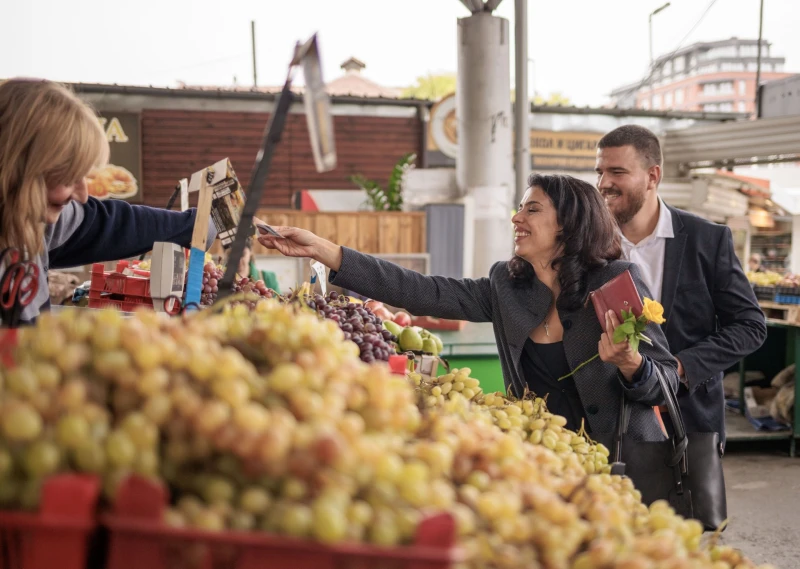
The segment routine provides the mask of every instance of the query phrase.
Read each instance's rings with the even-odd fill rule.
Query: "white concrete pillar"
[[[510,219],[514,196],[513,141],[513,118],[510,94],[510,52],[508,20],[483,12],[458,20],[458,76],[456,94],[456,113],[458,129],[458,153],[456,163],[456,179],[460,194],[474,197],[474,255],[473,274],[464,276],[482,277],[486,275],[494,262],[509,259],[513,251],[513,237]]]

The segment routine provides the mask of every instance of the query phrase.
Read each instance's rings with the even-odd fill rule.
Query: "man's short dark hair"
[[[652,132],[644,127],[636,125],[624,125],[613,130],[602,137],[598,143],[598,148],[615,148],[629,145],[634,147],[638,153],[645,161],[648,167],[655,165],[662,166],[662,153],[660,143],[658,137]]]

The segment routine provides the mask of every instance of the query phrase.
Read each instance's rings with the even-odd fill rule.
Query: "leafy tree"
[[[402,96],[430,100],[438,100],[445,96],[455,92],[456,89],[457,79],[455,74],[443,74],[439,75],[430,75],[418,77],[415,85],[407,88],[402,91]]]

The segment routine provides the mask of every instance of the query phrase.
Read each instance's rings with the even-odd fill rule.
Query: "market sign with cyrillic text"
[[[530,133],[531,168],[538,169],[589,170],[594,170],[597,144],[602,137],[603,133],[567,132],[546,131],[536,130]]]

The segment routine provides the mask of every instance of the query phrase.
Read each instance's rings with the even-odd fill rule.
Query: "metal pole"
[[[648,80],[648,87],[649,91],[650,103],[649,107],[651,111],[653,108],[654,97],[653,96],[653,80],[654,70],[652,33],[652,19],[653,13],[651,13],[648,18],[649,34],[649,66],[650,68]]]
[[[257,88],[257,78],[256,55],[255,30],[255,21],[251,21],[251,37],[252,55],[253,77],[253,86]]]
[[[515,134],[515,200],[514,204],[518,204],[527,188],[527,180],[530,168],[530,158],[529,147],[530,137],[529,116],[530,108],[528,86],[528,0],[515,0]]]
[[[763,14],[764,4],[764,0],[761,0],[760,5],[759,28],[758,44],[757,65],[755,89],[755,110],[756,116],[760,116],[760,90],[762,51]]]
[[[650,98],[650,110],[653,110],[654,93],[653,92],[654,61],[652,34],[652,17],[670,6],[672,2],[666,2],[666,3],[650,13],[648,18],[649,36],[649,47],[650,67],[650,71],[648,79]]]
[[[237,270],[244,251],[247,239],[253,235],[253,219],[259,207],[265,184],[268,178],[272,159],[276,148],[280,141],[294,96],[291,90],[293,71],[291,67],[288,76],[265,128],[261,147],[256,157],[256,161],[251,175],[249,187],[246,192],[246,200],[240,215],[240,219],[235,238],[230,248],[227,263],[226,271],[218,287],[217,301],[221,301],[232,293]]]

